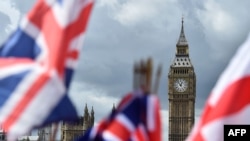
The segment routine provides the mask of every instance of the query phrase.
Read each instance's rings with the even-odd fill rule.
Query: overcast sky
[[[196,116],[199,117],[205,101],[219,76],[230,60],[237,48],[246,38],[250,29],[250,16],[248,11],[250,4],[250,0],[242,0],[238,1],[232,0],[191,0],[187,1],[179,0],[96,0],[89,23],[84,44],[82,50],[78,68],[75,73],[70,92],[71,98],[78,104],[77,109],[83,111],[86,103],[89,107],[93,106],[97,122],[111,111],[113,103],[117,104],[121,97],[126,93],[132,90],[132,75],[133,63],[143,58],[152,57],[154,61],[154,65],[163,64],[163,72],[160,85],[159,96],[161,101],[162,113],[164,124],[164,140],[167,140],[168,124],[168,115],[167,76],[169,67],[173,60],[175,55],[175,46],[180,33],[182,14],[184,17],[184,26],[185,34],[189,44],[190,57],[195,69],[197,79]],[[33,5],[36,0],[0,0],[0,42],[3,42],[8,36],[17,26],[20,19]]]

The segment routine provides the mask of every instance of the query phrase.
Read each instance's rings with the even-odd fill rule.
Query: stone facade
[[[188,135],[194,123],[194,116],[195,112],[194,110],[195,106],[196,88],[196,77],[193,66],[189,57],[188,43],[185,37],[183,23],[184,23],[182,19],[182,24],[180,36],[178,41],[176,45],[176,53],[175,58],[173,62],[170,67],[168,75],[168,87],[169,109],[169,141],[184,141]]]
[[[50,124],[44,127],[39,129],[38,131],[39,141],[50,141],[50,140],[52,133],[52,124]]]
[[[78,138],[83,134],[86,130],[94,125],[94,111],[92,106],[92,108],[90,113],[89,113],[87,105],[86,104],[84,111],[84,115],[81,117],[78,118],[80,119],[76,122],[63,122],[61,126],[61,141],[72,141]]]

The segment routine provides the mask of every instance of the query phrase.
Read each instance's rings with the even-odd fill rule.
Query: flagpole
[[[160,85],[160,79],[162,70],[162,66],[161,63],[158,67],[156,77],[154,85],[155,84],[154,86],[153,93],[156,94],[158,93],[159,83]]]
[[[146,75],[146,93],[151,93],[151,88],[152,74],[152,65],[153,63],[151,58],[148,58],[147,62],[146,66],[147,65],[145,69],[146,69],[146,73],[145,71]]]
[[[133,84],[134,90],[138,90],[136,89],[141,88],[144,92],[145,94],[152,93],[152,91],[155,95],[158,91],[160,80],[162,68],[162,67],[161,63],[158,67],[156,75],[155,80],[153,87],[151,87],[152,81],[153,63],[153,62],[152,58],[148,58],[147,61],[141,60],[140,63],[134,63],[134,73]]]

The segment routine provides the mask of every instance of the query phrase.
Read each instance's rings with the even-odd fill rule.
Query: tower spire
[[[112,112],[116,112],[114,111],[116,110],[115,103],[113,103]]]
[[[177,46],[187,46],[188,45],[187,41],[185,37],[184,28],[184,18],[182,15],[182,23],[181,30],[178,42],[177,41]]]
[[[93,107],[92,105],[91,114],[92,115],[94,115],[94,112]]]
[[[90,126],[91,128],[94,124],[94,118],[95,120],[93,107],[92,105],[90,120]]]
[[[184,20],[184,16],[182,14],[182,28],[183,26]]]
[[[85,105],[84,114],[88,114],[88,109],[87,102]]]

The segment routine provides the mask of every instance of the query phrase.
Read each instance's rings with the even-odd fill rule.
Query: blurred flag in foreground
[[[73,104],[67,96],[67,92],[73,72],[75,68],[79,54],[79,50],[82,45],[84,35],[89,17],[93,4],[93,0],[38,0],[34,7],[24,18],[17,29],[7,41],[3,45],[0,49],[0,122],[8,133],[8,140],[15,140],[17,137],[26,133],[34,127],[39,126],[54,121],[64,119],[77,118],[77,113]]]
[[[161,141],[161,129],[160,110],[159,101],[156,95],[146,95],[143,93],[138,91],[133,93],[126,95],[119,104],[117,109],[111,113],[111,114],[108,118],[103,120],[99,125],[95,126],[86,132],[84,136],[77,141],[128,141],[129,139],[132,141]]]
[[[240,47],[235,55],[232,59],[228,66],[225,70],[220,77],[209,98],[206,104],[201,118],[195,125],[192,131],[186,141],[223,141],[224,135],[223,129],[225,124],[250,124],[250,34],[245,43]]]

